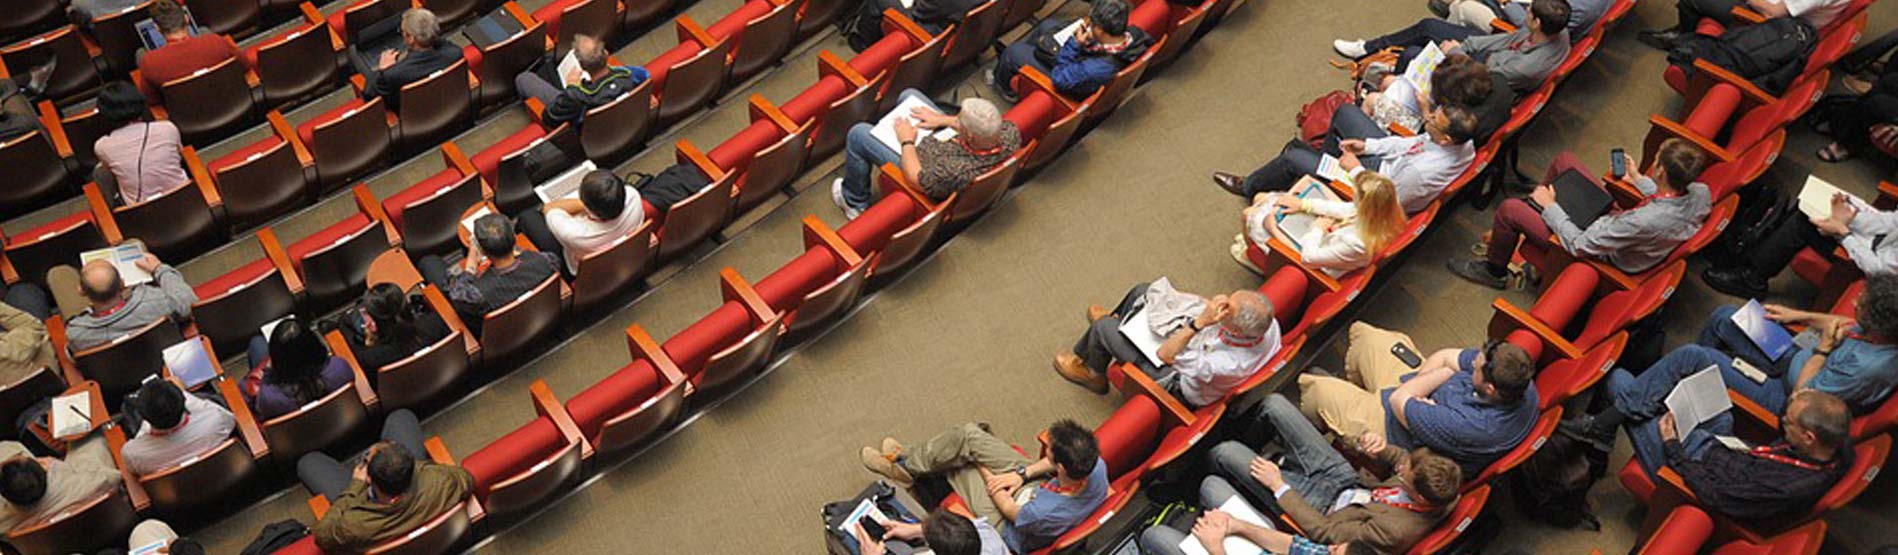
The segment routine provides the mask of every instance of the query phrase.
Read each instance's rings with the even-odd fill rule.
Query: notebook
[[[1680,437],[1684,437],[1695,428],[1732,407],[1721,372],[1716,366],[1710,366],[1679,381],[1672,392],[1665,398],[1665,403],[1675,420],[1676,429]]]
[[[1424,95],[1429,95],[1431,91],[1430,80],[1432,74],[1445,58],[1445,52],[1435,43],[1429,43],[1413,59],[1402,76],[1416,91]]]
[[[536,187],[534,192],[544,204],[555,200],[572,197],[577,197],[577,191],[585,175],[597,169],[596,165],[591,161],[587,161],[571,169]]]
[[[165,348],[162,353],[166,368],[170,371],[171,375],[183,382],[186,388],[194,388],[218,376],[216,361],[212,361],[201,339],[192,338]]]
[[[872,129],[872,135],[893,151],[900,152],[902,147],[895,134],[894,128],[895,122],[898,118],[908,119],[912,125],[919,123],[909,115],[914,108],[920,107],[933,109],[926,100],[912,97],[907,97],[882,117]],[[956,134],[955,129],[943,128],[930,133],[922,133],[919,129],[919,136],[933,137],[940,141],[947,141],[953,139]]]
[[[1827,219],[1831,217],[1832,210],[1831,203],[1834,195],[1843,194],[1855,200],[1855,204],[1865,205],[1862,199],[1845,191],[1816,176],[1809,176],[1798,195],[1798,205],[1800,210],[1812,219]]]
[[[1237,520],[1267,528],[1275,527],[1246,502],[1242,496],[1234,496],[1216,509],[1227,513]],[[1262,548],[1243,538],[1236,536],[1228,536],[1223,540],[1224,550],[1228,555],[1261,555],[1266,553]],[[1209,553],[1199,540],[1189,535],[1179,545],[1180,550],[1187,555],[1208,555]]]
[[[1299,212],[1280,211],[1276,216],[1277,224],[1287,237],[1293,248],[1302,250],[1302,246],[1296,239],[1309,233],[1318,218],[1314,214]],[[1289,193],[1301,199],[1312,200],[1340,200],[1337,194],[1328,186],[1318,180],[1306,178],[1300,181]]]
[[[1793,339],[1788,330],[1776,322],[1767,319],[1764,307],[1757,299],[1752,299],[1735,312],[1730,318],[1769,359],[1776,360],[1793,347]]]
[[[142,244],[137,242],[129,242],[115,247],[82,252],[79,257],[81,267],[96,260],[105,260],[110,262],[116,267],[125,286],[130,287],[152,282],[153,278],[150,273],[137,266],[137,262],[145,256],[146,252]]]
[[[1578,227],[1585,229],[1607,212],[1613,201],[1612,195],[1585,175],[1575,169],[1569,169],[1558,175],[1552,184],[1556,193],[1556,202]]]
[[[89,431],[92,423],[90,391],[81,391],[53,398],[50,411],[51,431],[55,437],[65,437],[83,434]]]
[[[1349,171],[1343,168],[1339,159],[1329,154],[1322,154],[1316,173],[1320,177],[1333,181],[1350,182],[1350,176]],[[1366,171],[1377,172],[1381,170],[1381,163],[1374,167],[1360,156],[1360,161]]]
[[[463,34],[477,49],[485,49],[515,36],[524,30],[519,21],[510,13],[504,10],[496,10],[484,17],[471,23],[464,28]]]
[[[461,223],[462,226],[471,236],[474,232],[474,222],[483,216],[494,213],[488,206],[483,206],[466,217]]]

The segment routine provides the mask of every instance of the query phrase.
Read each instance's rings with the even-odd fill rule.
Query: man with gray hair
[[[463,58],[461,48],[440,38],[440,21],[434,13],[426,9],[412,8],[400,15],[399,26],[404,48],[383,50],[373,64],[364,53],[351,46],[348,57],[357,72],[363,76],[365,84],[359,95],[364,101],[383,98],[388,111],[398,110],[399,93],[404,86],[421,80]]]
[[[1007,122],[993,103],[981,98],[962,99],[957,115],[946,115],[922,93],[912,89],[901,92],[903,101],[919,100],[923,105],[913,108],[906,118],[897,118],[893,129],[899,145],[887,145],[872,133],[874,126],[869,123],[857,123],[847,134],[844,175],[833,182],[831,190],[833,201],[853,220],[873,202],[872,177],[877,168],[885,164],[898,164],[904,178],[934,201],[943,200],[1013,155],[1021,144],[1019,131],[1012,122]],[[932,131],[927,137],[919,137],[919,130]]]
[[[559,72],[559,59],[550,53],[534,68],[517,75],[515,83],[522,96],[535,99],[544,104],[543,123],[551,126],[581,120],[588,110],[614,102],[651,76],[643,67],[610,65],[608,53],[603,42],[589,35],[580,34],[573,37],[572,51],[579,67],[566,74],[555,75]]]
[[[71,318],[65,327],[69,350],[76,352],[109,342],[122,336],[137,331],[162,319],[185,320],[191,318],[191,307],[199,300],[191,286],[180,272],[148,253],[133,264],[153,276],[151,282],[128,288],[116,267],[110,261],[93,260],[79,270],[79,292],[89,305],[85,312]]]
[[[1120,331],[1124,319],[1142,312],[1146,306],[1150,285],[1145,283],[1133,287],[1113,311],[1095,304],[1087,309],[1090,326],[1071,351],[1056,355],[1053,365],[1058,374],[1101,395],[1108,391],[1107,367],[1116,360],[1133,364],[1189,406],[1195,408],[1216,402],[1255,372],[1279,350],[1281,335],[1271,301],[1256,290],[1243,289],[1205,299],[1204,306],[1195,317],[1167,333],[1154,355],[1165,365],[1156,364],[1131,340]]]

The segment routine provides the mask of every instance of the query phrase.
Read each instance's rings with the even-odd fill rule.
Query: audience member
[[[1391,447],[1372,455],[1395,469],[1391,478],[1375,481],[1365,479],[1285,397],[1275,392],[1264,399],[1252,425],[1275,431],[1285,454],[1277,462],[1237,441],[1225,441],[1209,452],[1216,478],[1243,491],[1248,499],[1268,502],[1302,530],[1309,541],[1327,544],[1364,543],[1383,553],[1402,553],[1429,532],[1446,514],[1459,495],[1463,477],[1456,463],[1425,448],[1407,451]]]
[[[1816,121],[1815,129],[1831,137],[1832,141],[1817,151],[1816,156],[1824,162],[1833,163],[1848,160],[1860,155],[1884,153],[1888,156],[1896,152],[1893,145],[1898,145],[1898,64],[1887,63],[1866,91],[1848,100],[1815,112],[1808,120]]]
[[[27,377],[43,369],[60,369],[43,320],[46,316],[33,314],[18,308],[10,301],[0,304],[0,383],[17,384]],[[43,297],[43,293],[37,293],[37,287],[24,284],[15,284],[6,292],[10,297],[17,291],[30,291]],[[46,302],[43,298],[38,301],[44,308]]]
[[[126,206],[138,204],[178,189],[190,183],[190,178],[184,167],[181,151],[181,136],[177,127],[169,121],[153,120],[147,109],[146,99],[133,84],[125,81],[113,81],[102,87],[97,98],[98,113],[108,132],[95,141],[94,150],[99,163],[92,175],[103,191],[116,192],[117,204]]]
[[[88,263],[81,269],[79,292],[90,305],[86,311],[72,318],[66,325],[68,349],[75,352],[108,342],[121,336],[137,331],[162,319],[184,320],[190,318],[192,305],[199,300],[191,286],[175,268],[161,262],[153,255],[147,254],[134,264],[152,275],[152,282],[127,288],[116,266],[107,261],[98,260]]]
[[[864,447],[859,454],[863,464],[871,471],[907,488],[917,477],[944,478],[978,518],[1003,523],[1000,532],[1011,553],[1028,553],[1046,546],[1094,512],[1105,500],[1109,488],[1106,462],[1101,460],[1097,440],[1093,434],[1071,420],[1060,420],[1047,429],[1047,445],[1038,459],[1026,458],[1007,443],[991,434],[983,424],[969,423],[939,434],[911,453],[893,438],[884,438],[881,449]]]
[[[0,530],[12,531],[20,525],[56,515],[114,489],[121,483],[121,477],[104,438],[94,435],[74,443],[63,458],[33,457],[21,443],[10,441],[0,443],[0,498],[6,502],[0,505]]]
[[[1110,81],[1122,69],[1142,56],[1154,41],[1144,30],[1128,24],[1129,6],[1124,0],[1096,0],[1071,36],[1062,41],[1059,34],[1075,22],[1071,20],[1046,19],[1022,39],[1002,51],[989,77],[989,84],[1010,102],[1019,102],[1010,83],[1022,67],[1033,67],[1045,75],[1060,93],[1071,98],[1086,98]]]
[[[251,371],[244,380],[243,391],[245,399],[260,421],[294,412],[304,405],[321,398],[353,381],[353,371],[345,360],[330,353],[318,332],[296,318],[290,318],[276,325],[267,341],[262,335],[252,337],[248,352]]]
[[[557,199],[543,204],[539,210],[529,209],[518,216],[520,230],[540,251],[563,257],[568,275],[577,273],[580,260],[591,254],[603,251],[630,236],[644,222],[645,214],[640,193],[610,170],[594,170],[583,177],[576,198]]]
[[[1279,349],[1281,336],[1271,301],[1258,291],[1242,289],[1209,298],[1191,298],[1204,304],[1197,309],[1169,288],[1157,291],[1146,282],[1132,287],[1113,311],[1097,305],[1087,308],[1090,325],[1071,351],[1057,354],[1052,365],[1059,375],[1100,395],[1108,391],[1107,367],[1116,360],[1132,364],[1192,408],[1216,402],[1259,369]],[[1123,320],[1151,307],[1146,320],[1161,317],[1167,331],[1154,356],[1163,364],[1156,364],[1119,330]]]
[[[1769,19],[1781,17],[1794,17],[1802,19],[1816,29],[1824,28],[1842,15],[1849,5],[1851,0],[1677,0],[1677,23],[1671,28],[1643,31],[1637,37],[1644,43],[1663,50],[1671,49],[1676,41],[1687,34],[1692,33],[1702,18],[1713,19],[1729,30],[1750,24],[1750,20],[1742,19],[1733,13],[1735,8],[1743,7]]]
[[[340,317],[338,328],[365,374],[374,377],[387,365],[400,361],[439,341],[450,333],[445,322],[427,303],[413,299],[398,286],[391,283],[379,283],[369,287],[359,305],[345,311]]]
[[[869,207],[873,200],[872,178],[877,168],[885,164],[897,164],[906,180],[932,199],[940,201],[966,186],[977,177],[1011,157],[1022,144],[1019,131],[1013,123],[1005,120],[997,107],[988,100],[974,97],[962,99],[959,113],[953,116],[944,114],[921,92],[907,89],[901,93],[903,100],[923,100],[929,107],[916,107],[909,116],[921,122],[913,125],[907,118],[898,118],[894,126],[895,135],[900,144],[900,153],[872,135],[872,123],[858,123],[847,133],[844,175],[832,183],[832,199],[851,220]],[[937,129],[954,130],[954,137],[946,140],[935,138]],[[919,131],[931,131],[930,137],[919,137]]]
[[[1810,248],[1827,255],[1842,247],[1848,256],[1850,263],[1869,277],[1898,275],[1898,241],[1884,241],[1887,235],[1898,232],[1898,212],[1879,210],[1851,196],[1840,194],[1831,199],[1831,213],[1825,218],[1809,218],[1797,213],[1781,220],[1773,228],[1755,231],[1761,239],[1749,242],[1734,252],[1735,259],[1704,269],[1701,275],[1708,286],[1728,295],[1755,298],[1764,297],[1767,291],[1767,280],[1782,272],[1803,249]]]
[[[404,48],[384,50],[373,63],[365,53],[358,52],[352,44],[348,57],[354,68],[366,81],[359,95],[364,101],[382,98],[391,112],[399,109],[399,92],[405,86],[420,80],[461,60],[463,51],[460,47],[440,37],[440,20],[432,11],[422,8],[411,8],[402,14],[399,26]]]
[[[402,536],[468,501],[474,486],[473,476],[462,467],[433,463],[426,453],[419,421],[411,411],[403,408],[387,415],[381,434],[382,441],[370,447],[353,471],[328,455],[318,451],[304,455],[297,463],[297,476],[311,493],[329,498],[330,510],[310,528],[318,548],[329,553],[361,553],[380,543]]]
[[[137,63],[142,78],[138,85],[150,101],[157,103],[162,100],[160,94],[163,84],[190,76],[197,72],[237,58],[239,54],[235,44],[229,37],[209,32],[194,36],[189,15],[182,4],[171,2],[157,2],[152,4],[148,13],[165,40],[164,45],[157,49],[144,52]]]
[[[0,142],[5,142],[32,132],[41,130],[40,115],[34,107],[35,102],[42,100],[42,92],[31,87],[33,83],[44,83],[52,68],[49,64],[32,69],[33,76],[24,80],[18,79],[0,78]]]
[[[887,525],[886,533],[880,538],[870,538],[861,528],[857,529],[856,538],[860,547],[860,555],[885,555],[887,551],[883,541],[895,540],[914,542],[920,539],[933,555],[1009,555],[1008,546],[999,532],[984,518],[970,519],[951,511],[944,510],[928,515],[920,523],[894,522]]]
[[[1256,273],[1265,273],[1247,258],[1247,237],[1253,243],[1264,244],[1270,239],[1276,239],[1297,249],[1301,263],[1336,277],[1369,265],[1377,254],[1404,230],[1408,222],[1398,201],[1395,185],[1378,173],[1360,171],[1353,179],[1353,200],[1304,199],[1287,193],[1261,193],[1255,196],[1254,204],[1242,212],[1248,235],[1232,245],[1230,251],[1236,261]],[[1292,237],[1280,225],[1277,216],[1282,213],[1308,214],[1316,218],[1302,236]]]
[[[1473,139],[1485,143],[1510,119],[1517,96],[1504,76],[1489,70],[1487,65],[1463,54],[1448,55],[1431,75],[1430,103],[1458,106],[1470,112],[1475,119]]]
[[[941,34],[952,25],[962,21],[968,12],[983,4],[981,0],[865,0],[845,30],[847,40],[852,49],[861,52],[883,37],[885,33],[882,24],[885,10],[895,10],[914,22],[925,31],[933,35]]]
[[[1863,293],[1856,302],[1856,318],[1826,313],[1804,311],[1771,304],[1765,306],[1768,319],[1787,325],[1801,325],[1818,332],[1818,344],[1811,348],[1796,347],[1774,359],[1763,352],[1731,318],[1738,308],[1729,304],[1715,310],[1703,328],[1696,344],[1727,354],[1730,362],[1720,365],[1728,387],[1771,411],[1780,411],[1792,393],[1802,389],[1814,389],[1840,398],[1858,415],[1872,411],[1886,400],[1898,386],[1898,347],[1891,343],[1898,335],[1898,276],[1869,277]],[[1736,356],[1771,379],[1755,381],[1731,366]]]
[[[155,519],[145,519],[132,528],[125,549],[111,548],[101,551],[96,555],[125,555],[129,552],[133,553],[155,553],[151,552],[140,552],[139,549],[159,546],[163,550],[154,552],[161,555],[201,555],[205,553],[203,546],[194,540],[180,537],[166,522]]]
[[[1438,19],[1425,19],[1395,33],[1368,40],[1336,40],[1332,45],[1338,53],[1353,60],[1394,47],[1403,48],[1394,70],[1400,73],[1423,47],[1434,42],[1446,54],[1462,53],[1486,64],[1489,70],[1505,77],[1511,88],[1520,93],[1531,91],[1568,55],[1570,40],[1567,29],[1571,11],[1569,3],[1564,0],[1536,0],[1531,3],[1529,20],[1516,31],[1483,35],[1473,29]]]
[[[476,219],[473,226],[472,243],[459,263],[452,268],[439,256],[430,255],[418,261],[418,269],[428,282],[446,290],[448,298],[465,324],[477,330],[487,314],[517,299],[559,272],[560,262],[551,254],[535,251],[517,253],[514,225],[499,214],[489,214]]]
[[[1361,120],[1367,128],[1359,129],[1348,123],[1341,129],[1342,118],[1334,118],[1334,131],[1348,138],[1339,141],[1338,166],[1350,176],[1366,171],[1373,171],[1385,176],[1394,183],[1399,201],[1407,215],[1421,212],[1459,175],[1471,164],[1475,155],[1474,138],[1475,119],[1466,109],[1454,106],[1438,106],[1426,117],[1425,134],[1411,137],[1390,136],[1366,119]],[[1262,192],[1288,190],[1303,176],[1318,174],[1323,154],[1303,141],[1295,139],[1285,145],[1278,156],[1244,178],[1225,172],[1214,172],[1213,181],[1224,190],[1243,197],[1252,197]]]
[[[1224,540],[1228,537],[1239,537],[1263,549],[1267,553],[1293,555],[1377,555],[1378,551],[1367,542],[1348,542],[1332,545],[1317,543],[1304,536],[1282,532],[1268,525],[1263,526],[1238,519],[1220,508],[1235,499],[1244,502],[1239,493],[1229,482],[1218,476],[1207,476],[1202,480],[1198,493],[1200,506],[1208,510],[1192,524],[1190,535],[1210,555],[1226,555]],[[1163,525],[1154,525],[1139,534],[1138,545],[1144,555],[1187,555],[1180,546],[1189,538],[1188,533]]]
[[[1533,382],[1536,370],[1533,358],[1518,345],[1493,340],[1478,348],[1438,350],[1414,367],[1396,352],[1419,353],[1410,337],[1357,321],[1349,327],[1344,379],[1306,372],[1298,376],[1302,412],[1341,437],[1356,438],[1366,452],[1380,452],[1385,444],[1404,450],[1426,447],[1459,463],[1464,476],[1476,476],[1527,438],[1539,417],[1539,394]]]
[[[1557,155],[1542,183],[1533,190],[1527,200],[1515,198],[1505,200],[1497,210],[1487,240],[1476,247],[1482,258],[1445,261],[1451,271],[1464,279],[1493,288],[1507,287],[1510,264],[1518,245],[1538,255],[1525,257],[1535,264],[1544,263],[1541,254],[1558,248],[1572,257],[1602,259],[1628,275],[1646,271],[1664,262],[1676,249],[1700,230],[1710,211],[1713,199],[1708,186],[1697,181],[1703,167],[1704,154],[1685,139],[1671,138],[1664,141],[1646,173],[1633,175],[1632,183],[1645,197],[1634,207],[1602,214],[1585,228],[1577,225],[1556,198],[1555,181],[1564,172],[1574,170],[1592,181],[1596,179],[1571,151]]]
[[[558,74],[560,60],[550,53],[534,68],[516,75],[515,83],[522,96],[537,99],[546,107],[541,119],[543,124],[550,127],[563,123],[580,121],[589,110],[610,103],[631,91],[651,76],[643,67],[609,65],[609,55],[603,42],[589,35],[579,34],[572,39],[572,53],[579,66],[577,71],[570,74]]]
[[[1502,76],[1488,71],[1487,66],[1463,54],[1447,55],[1429,77],[1430,93],[1424,96],[1404,77],[1385,71],[1367,72],[1361,79],[1361,98],[1356,104],[1341,106],[1332,113],[1332,126],[1325,138],[1325,152],[1336,156],[1342,153],[1338,145],[1345,138],[1365,138],[1388,136],[1385,131],[1401,127],[1407,131],[1424,129],[1424,115],[1437,105],[1460,107],[1475,117],[1473,141],[1485,142],[1509,119],[1515,97]],[[1347,131],[1358,134],[1353,136],[1343,135]]]
[[[1528,2],[1505,0],[1430,0],[1431,8],[1450,21],[1478,31],[1488,31],[1493,29],[1493,22],[1499,20],[1519,28],[1529,25],[1530,17]],[[1572,42],[1578,42],[1591,32],[1596,24],[1614,2],[1610,0],[1569,0],[1571,11],[1566,28]]]
[[[230,437],[236,423],[232,413],[224,407],[183,391],[169,380],[156,379],[145,382],[139,389],[135,405],[138,417],[143,421],[135,437],[130,438],[120,449],[126,469],[139,476],[154,474],[210,452]]]

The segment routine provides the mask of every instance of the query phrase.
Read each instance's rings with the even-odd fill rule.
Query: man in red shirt
[[[170,1],[161,1],[153,4],[149,11],[153,21],[165,38],[165,46],[146,52],[137,64],[142,78],[136,83],[150,100],[157,103],[161,84],[191,75],[195,72],[237,57],[238,52],[233,41],[222,35],[214,34],[192,35],[189,17],[181,5]]]

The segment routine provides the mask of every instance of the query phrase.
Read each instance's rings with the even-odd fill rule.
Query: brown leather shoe
[[[1087,320],[1091,323],[1099,320],[1111,314],[1110,309],[1099,305],[1090,305],[1086,311]]]
[[[882,454],[876,448],[864,447],[860,451],[860,458],[863,465],[870,471],[886,478],[900,486],[906,488],[912,487],[914,480],[913,476],[893,459]]]
[[[903,447],[900,442],[893,437],[886,437],[881,440],[880,449],[880,454],[887,458],[894,460],[903,454]]]
[[[1215,171],[1212,176],[1213,182],[1222,189],[1234,195],[1244,197],[1246,196],[1244,182],[1244,178],[1238,175],[1225,172]]]
[[[1063,353],[1056,356],[1053,363],[1054,368],[1061,376],[1069,381],[1082,386],[1098,395],[1105,395],[1109,389],[1107,377],[1087,367],[1079,357],[1072,354]]]

